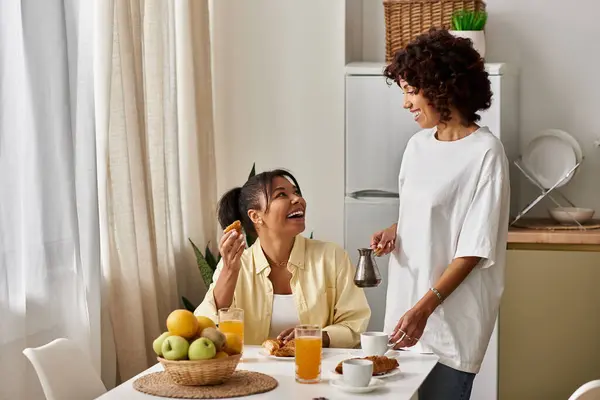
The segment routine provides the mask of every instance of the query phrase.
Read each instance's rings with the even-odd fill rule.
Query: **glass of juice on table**
[[[219,330],[224,333],[233,333],[238,335],[241,339],[243,346],[244,340],[244,310],[237,308],[223,308],[218,311],[219,326]]]
[[[318,383],[321,379],[321,366],[322,344],[322,332],[320,326],[316,325],[298,325],[295,329],[295,353],[296,381],[300,383]]]

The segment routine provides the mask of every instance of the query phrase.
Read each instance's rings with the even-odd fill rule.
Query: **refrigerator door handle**
[[[355,198],[353,199],[370,198],[376,197],[383,198],[398,198],[400,194],[396,193],[387,191],[377,190],[359,190],[361,191],[356,191],[348,194],[348,197]]]

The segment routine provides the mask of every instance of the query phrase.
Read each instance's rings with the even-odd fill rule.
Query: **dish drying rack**
[[[583,158],[575,164],[576,165],[564,175],[548,189],[544,187],[526,167],[520,156],[514,163],[519,170],[527,179],[530,182],[540,190],[540,195],[532,201],[523,209],[522,209],[509,225],[512,226],[544,198],[547,197],[558,207],[564,207],[555,198],[551,193],[557,194],[572,207],[576,207],[558,188],[564,181],[572,177],[583,162]],[[579,229],[585,230],[586,228],[570,214],[567,211],[567,213],[579,227]]]

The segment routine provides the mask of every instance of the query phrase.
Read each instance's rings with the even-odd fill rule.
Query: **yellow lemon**
[[[167,328],[171,335],[180,336],[186,339],[192,339],[198,334],[198,321],[195,315],[190,311],[183,309],[173,310],[168,317],[166,322]]]
[[[216,359],[225,358],[229,357],[229,355],[223,351],[221,351],[217,353],[216,354],[214,358]]]

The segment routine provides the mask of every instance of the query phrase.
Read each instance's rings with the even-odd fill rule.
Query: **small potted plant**
[[[449,32],[455,36],[471,39],[474,48],[478,51],[482,58],[484,58],[486,50],[484,28],[487,21],[487,12],[483,10],[477,10],[473,11],[467,10],[459,10],[453,13],[451,24],[452,28]]]

